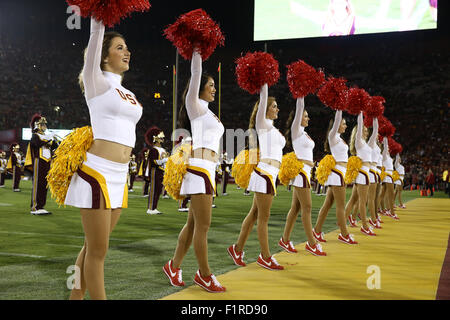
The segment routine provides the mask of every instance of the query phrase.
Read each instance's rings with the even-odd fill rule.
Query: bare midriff
[[[336,164],[342,166],[346,168],[347,166],[347,162],[336,162]]]
[[[262,162],[272,166],[276,168],[280,168],[281,164],[281,162],[277,160],[265,158],[264,159],[260,159],[260,162]]]
[[[114,162],[121,163],[129,163],[130,159],[132,148],[115,142],[105,140],[97,139],[93,141],[93,142],[88,152],[97,156]]]
[[[191,157],[201,159],[210,161],[216,163],[219,161],[219,156],[215,151],[205,148],[197,148],[191,152]]]
[[[305,164],[311,167],[314,167],[314,163],[312,161],[300,159],[300,161],[301,161]]]

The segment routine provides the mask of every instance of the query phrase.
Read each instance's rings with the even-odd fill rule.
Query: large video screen
[[[254,41],[300,38],[323,37],[401,31],[432,29],[437,29],[437,20],[438,0],[255,0],[254,21]]]

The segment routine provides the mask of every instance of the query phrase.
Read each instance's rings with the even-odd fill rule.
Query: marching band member
[[[7,170],[6,169],[7,165],[6,152],[0,149],[0,188],[1,188],[5,187],[5,178]]]
[[[137,167],[136,156],[133,154],[131,154],[130,158],[129,167],[128,182],[128,186],[129,192],[134,192],[133,187],[137,172],[138,172]]]
[[[46,134],[47,124],[46,118],[38,114],[35,114],[32,119],[30,124],[32,131],[32,137],[29,146],[29,151],[26,158],[30,158],[31,162],[29,167],[27,167],[28,161],[26,161],[25,167],[33,173],[32,180],[31,207],[31,214],[36,215],[41,215],[52,214],[43,208],[46,204],[47,190],[47,181],[46,177],[49,171],[53,152],[58,145],[53,133]]]
[[[10,147],[10,157],[7,164],[7,170],[12,173],[13,184],[12,188],[14,192],[19,192],[21,191],[19,187],[20,185],[21,177],[23,173],[23,168],[24,162],[22,154],[20,152],[20,145],[17,143],[13,143]]]
[[[156,126],[149,129],[145,135],[145,139],[149,147],[148,154],[148,158],[146,171],[149,171],[148,177],[149,175],[148,207],[147,214],[153,215],[158,214],[163,214],[157,208],[158,202],[163,189],[164,166],[168,159],[168,155],[166,151],[162,146],[165,137],[163,131]]]

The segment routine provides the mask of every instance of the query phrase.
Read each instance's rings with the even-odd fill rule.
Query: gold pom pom
[[[167,192],[173,199],[177,200],[181,200],[186,197],[180,195],[180,191],[184,175],[186,174],[187,170],[188,161],[191,154],[192,149],[192,145],[186,143],[177,148],[169,158],[166,164],[163,180],[163,184]]]
[[[47,175],[48,186],[52,197],[59,206],[64,205],[65,199],[70,182],[73,175],[86,159],[86,152],[92,146],[93,137],[92,128],[89,126],[79,128],[75,128],[60,144],[56,150],[54,158],[52,160],[50,169]]]
[[[252,149],[248,150],[244,149],[235,157],[232,167],[231,174],[234,179],[236,184],[243,189],[246,189],[248,186],[251,174],[257,165],[259,161],[259,149]]]
[[[395,170],[394,169],[392,176],[392,178],[394,182],[398,180],[400,180],[400,176],[399,173]]]
[[[383,182],[387,175],[385,169],[385,168],[383,165],[381,171],[380,176],[381,182]]]
[[[332,169],[335,167],[336,163],[335,158],[331,155],[327,155],[320,161],[315,174],[316,178],[321,185],[325,185],[326,181],[327,181]]]
[[[303,167],[303,162],[299,160],[295,154],[295,152],[291,152],[284,155],[283,155],[281,164],[279,174],[278,176],[280,181],[283,185],[288,186],[289,182],[297,176],[300,172]]]
[[[362,161],[359,157],[355,156],[351,156],[348,160],[346,172],[344,180],[346,184],[350,184],[354,182],[356,179],[362,166]]]

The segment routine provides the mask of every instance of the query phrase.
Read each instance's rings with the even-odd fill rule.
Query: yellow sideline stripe
[[[373,237],[365,236],[357,229],[349,228],[359,245],[347,245],[337,241],[338,231],[329,232],[325,237],[327,241],[322,246],[328,257],[316,257],[305,251],[305,242],[295,246],[300,253],[294,254],[282,252],[275,255],[278,262],[286,268],[282,271],[270,271],[262,268],[255,263],[251,263],[216,277],[227,289],[226,293],[212,294],[195,285],[163,298],[177,300],[207,300],[212,299],[233,300],[284,300],[315,299],[320,300],[377,299],[382,300],[415,299],[434,300],[447,247],[450,227],[450,218],[448,211],[450,199],[419,198],[407,203],[407,208],[395,211],[401,220],[397,221],[389,217],[383,217],[382,229],[374,229],[377,236]],[[368,266],[378,266],[380,270],[380,289],[368,289],[367,282],[372,273],[367,273]],[[224,263],[232,263],[224,245]],[[183,274],[187,281],[192,283],[188,276]]]

